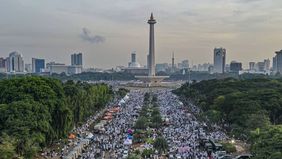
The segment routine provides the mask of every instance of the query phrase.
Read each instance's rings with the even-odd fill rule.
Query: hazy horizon
[[[54,61],[70,64],[70,54],[77,52],[83,52],[84,67],[111,68],[120,65],[126,66],[130,59],[131,52],[136,51],[138,60],[142,65],[146,65],[146,56],[148,52],[148,45],[149,27],[147,21],[152,11],[157,21],[155,33],[156,37],[156,63],[171,62],[171,55],[174,50],[176,63],[186,59],[195,64],[207,62],[213,63],[213,47],[223,47],[227,49],[227,62],[234,60],[242,62],[246,66],[248,61],[261,61],[268,58],[272,60],[275,51],[281,50],[282,34],[282,17],[282,0],[201,0],[197,1],[191,0],[118,0],[83,0],[79,1],[71,0],[64,0],[58,1],[12,0],[8,1],[0,0],[1,4],[0,9],[0,57],[7,57],[10,52],[17,51],[23,55],[26,63],[31,63],[31,58],[45,58],[47,62]]]

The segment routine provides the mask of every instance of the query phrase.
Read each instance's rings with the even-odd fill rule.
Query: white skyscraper
[[[214,73],[224,73],[225,71],[226,55],[226,49],[222,48],[215,48],[214,51]]]
[[[24,61],[22,55],[17,52],[13,52],[9,54],[9,58],[7,59],[9,59],[8,72],[24,72]]]

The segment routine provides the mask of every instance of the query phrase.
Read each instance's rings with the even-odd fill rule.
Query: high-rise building
[[[131,62],[128,63],[128,67],[133,68],[139,68],[142,66],[137,62],[136,53],[134,52],[132,53],[131,54]]]
[[[254,71],[255,69],[255,62],[249,62],[249,69],[250,71]]]
[[[269,59],[265,59],[264,62],[265,68],[264,69],[265,71],[269,71],[270,69],[270,60]]]
[[[281,74],[282,72],[282,50],[274,52],[276,53],[276,68],[277,66],[276,70],[277,68],[276,72]]]
[[[213,69],[214,73],[224,73],[225,71],[226,55],[226,49],[222,48],[215,48],[214,51],[214,67]]]
[[[5,68],[6,64],[5,65],[6,61],[5,58],[1,57],[0,60],[0,68]]]
[[[131,55],[131,61],[132,63],[136,62],[136,53],[134,51]]]
[[[17,52],[13,52],[9,54],[9,61],[8,72],[24,72],[24,61],[22,55]]]
[[[74,66],[83,66],[82,53],[78,53],[78,54],[75,53],[71,55],[71,65]]]
[[[230,64],[230,72],[235,73],[240,73],[238,72],[242,70],[242,63],[240,62],[232,61]]]
[[[5,69],[6,71],[4,72],[9,72],[9,68],[10,64],[9,58],[8,56],[5,60]]]
[[[38,73],[42,72],[43,69],[45,69],[45,60],[43,59],[32,58],[32,72],[34,73]]]
[[[258,72],[262,72],[266,71],[265,68],[265,62],[258,62],[256,65],[256,69]]]
[[[273,57],[273,63],[272,67],[273,73],[276,73],[277,71],[277,55]]]
[[[6,63],[7,63],[5,58],[1,57],[0,60],[0,72],[5,73],[3,72],[7,72],[7,70]]]

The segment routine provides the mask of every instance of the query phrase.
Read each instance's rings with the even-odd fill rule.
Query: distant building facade
[[[81,66],[77,66],[73,65],[75,66],[68,66],[68,70],[67,73],[71,75],[74,74],[78,74],[82,73],[82,67]]]
[[[257,66],[257,71],[260,72],[264,72],[265,70],[265,63],[263,62],[259,62],[255,65],[257,65],[256,68]]]
[[[276,73],[278,73],[282,74],[282,50],[274,52],[276,53]]]
[[[242,69],[242,63],[240,62],[232,61],[230,64],[230,72],[235,73],[239,73]]]
[[[82,53],[78,53],[78,54],[75,53],[71,55],[71,65],[73,66],[77,65],[75,66],[83,66]]]
[[[25,72],[28,73],[32,73],[32,64],[25,64]]]
[[[255,62],[249,62],[249,69],[250,71],[254,71],[255,69]]]
[[[1,57],[0,60],[0,72],[3,73],[7,72],[7,63],[6,65],[7,62],[5,58]]]
[[[128,67],[131,68],[140,68],[141,66],[137,61],[136,53],[134,52],[132,53],[131,54],[131,61],[128,63]]]
[[[45,68],[45,60],[43,59],[32,58],[32,72],[35,73],[41,73],[43,69],[44,71]]]
[[[156,65],[156,72],[167,72],[168,71],[170,67],[168,63],[159,63],[157,64]]]
[[[264,62],[265,68],[264,69],[265,71],[269,71],[270,69],[270,60],[269,59],[265,59]]]
[[[24,70],[24,61],[22,55],[17,52],[13,52],[9,54],[8,63],[8,72],[24,72],[25,68]]]
[[[274,74],[277,72],[277,56],[275,56],[273,57],[272,70]]]
[[[139,76],[147,75],[149,73],[149,69],[147,68],[125,68],[124,67],[123,72],[135,75],[141,75]]]
[[[225,72],[226,56],[226,49],[222,48],[215,48],[214,51],[214,65],[213,72],[216,73],[223,73]]]
[[[49,63],[48,64],[47,62],[46,67],[50,74],[59,74],[63,73],[67,74],[68,72],[68,66],[64,64],[60,63],[51,62]]]

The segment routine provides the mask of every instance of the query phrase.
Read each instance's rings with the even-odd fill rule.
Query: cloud
[[[86,28],[82,28],[82,33],[80,34],[80,38],[84,41],[94,44],[104,43],[105,41],[105,37],[98,35],[92,35],[90,30]]]

